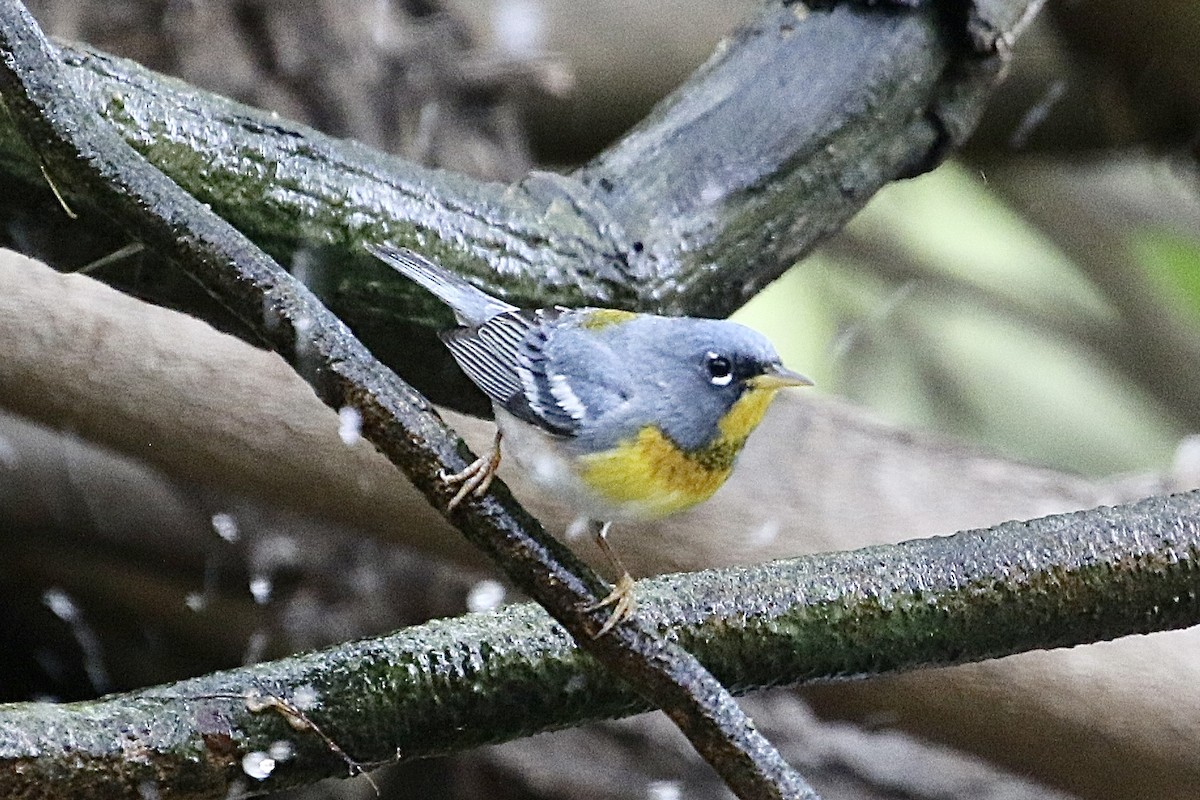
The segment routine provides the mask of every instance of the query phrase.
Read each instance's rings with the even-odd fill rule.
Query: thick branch
[[[928,539],[737,569],[667,576],[638,583],[647,622],[663,631],[672,630],[723,680],[743,691],[783,684],[976,661],[1037,648],[1063,647],[1139,633],[1185,627],[1200,622],[1197,570],[1200,557],[1200,491]],[[357,760],[368,761],[421,757],[642,710],[648,706],[575,645],[541,610],[525,604],[496,613],[435,622],[382,638],[84,704],[27,704],[0,708],[0,793],[7,797],[136,796],[140,783],[150,780],[164,795],[185,787],[219,797],[235,774],[234,757],[284,738],[298,745],[300,757],[279,767],[261,788],[292,785],[343,772],[345,765],[312,731],[293,731],[277,713],[249,711],[244,695],[250,688],[292,702],[308,694],[307,716]],[[51,781],[66,767],[82,770],[81,785]]]
[[[48,175],[100,205],[129,232],[170,256],[286,359],[307,379],[322,400],[333,407],[354,406],[363,414],[363,435],[402,469],[435,506],[446,513],[446,487],[437,475],[465,467],[456,438],[420,396],[376,360],[307,289],[233,228],[139,157],[104,123],[79,102],[36,24],[18,1],[0,2],[0,48],[5,56],[0,73],[6,104],[31,146],[37,149]],[[459,528],[472,542],[489,554],[524,591],[544,605],[589,651],[668,714],[740,797],[815,798],[811,789],[754,728],[724,688],[690,655],[633,620],[596,639],[607,612],[596,608],[598,578],[515,503],[507,492],[465,503],[453,516]]]
[[[1005,57],[972,46],[1009,35],[1037,0],[996,0],[993,28],[939,13],[936,2],[909,9],[846,3],[820,10],[772,2],[634,133],[573,177],[534,173],[515,187],[484,184],[395,160],[156,76],[127,62],[80,49],[64,48],[62,60],[86,102],[115,126],[124,138],[179,184],[279,258],[304,250],[320,266],[337,267],[330,291],[336,312],[354,326],[392,308],[430,308],[405,285],[391,278],[356,249],[363,238],[409,244],[480,278],[485,287],[521,299],[667,309],[697,314],[726,314],[845,221],[884,183],[932,166],[971,130]],[[7,134],[0,134],[0,160],[36,181],[37,167]]]
[[[642,124],[578,174],[580,181],[600,194],[633,240],[644,247],[632,261],[649,294],[676,311],[721,315],[730,313],[830,233],[837,231],[885,182],[931,169],[972,130],[1004,59],[971,51],[961,31],[952,29],[929,2],[919,11],[843,3],[826,10],[809,10],[801,4],[770,4],[754,21],[737,32],[686,85],[666,99]]]

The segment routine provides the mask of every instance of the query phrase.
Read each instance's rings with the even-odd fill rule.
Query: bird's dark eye
[[[706,354],[706,367],[712,384],[719,386],[723,386],[727,385],[732,381],[733,375],[733,369],[731,361],[726,357],[711,351]]]

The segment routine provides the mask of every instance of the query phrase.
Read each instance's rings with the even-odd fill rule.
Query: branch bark
[[[1200,562],[1200,491],[922,540],[728,570],[666,576],[638,583],[644,617],[653,629],[669,631],[737,691],[983,660],[1030,649],[1062,647],[1200,623],[1200,594],[1195,590]],[[344,773],[345,764],[312,729],[290,729],[287,717],[246,698],[249,691],[302,706],[311,722],[361,763],[421,757],[644,710],[650,706],[583,651],[538,607],[522,604],[498,612],[438,621],[385,637],[87,703],[0,706],[0,790],[9,797],[39,798],[135,796],[147,781],[165,797],[186,790],[219,797],[241,776],[240,756],[282,739],[294,743],[298,757],[281,765],[258,786],[266,791]],[[76,783],[57,779],[65,769],[76,775]]]
[[[336,267],[336,286],[325,299],[353,327],[391,309],[408,308],[405,316],[428,317],[432,306],[399,280],[391,280],[356,248],[364,238],[411,245],[478,279],[483,287],[519,301],[601,304],[707,315],[727,315],[852,215],[884,183],[932,167],[970,132],[1006,60],[1005,42],[1039,3],[1035,0],[994,0],[992,16],[943,14],[934,2],[917,9],[870,7],[848,1],[812,11],[799,4],[770,2],[693,77],[624,140],[570,177],[536,172],[511,188],[417,167],[156,76],[128,62],[79,48],[63,47],[61,60],[84,100],[154,165],[277,257],[287,260],[305,250],[309,265]],[[38,182],[37,166],[9,135],[0,134],[0,163]]]

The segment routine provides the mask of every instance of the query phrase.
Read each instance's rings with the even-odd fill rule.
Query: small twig
[[[374,790],[377,796],[381,795],[380,788],[360,762],[352,758],[332,737],[327,734],[296,704],[259,689],[255,689],[246,693],[244,699],[247,709],[253,713],[258,713],[270,709],[280,714],[294,730],[302,732],[313,732],[324,742],[327,748],[341,759],[347,766],[351,776],[362,775]]]
[[[172,258],[286,358],[311,383],[321,400],[336,409],[353,405],[363,413],[362,435],[401,468],[436,507],[448,514],[446,487],[435,476],[466,466],[457,440],[423,398],[373,358],[344,325],[303,286],[241,234],[139,157],[71,91],[50,45],[22,5],[14,0],[0,0],[0,85],[21,130],[51,170],[71,180],[63,183],[90,197],[131,234]],[[521,588],[543,605],[588,651],[664,710],[739,796],[747,798],[816,798],[815,793],[753,726],[729,693],[694,657],[641,624],[626,622],[603,637],[592,638],[607,619],[605,610],[587,611],[600,597],[601,581],[503,492],[494,491],[485,498],[468,498],[451,517],[468,538],[487,552]]]
[[[223,700],[239,702],[253,715],[272,710],[279,714],[293,730],[303,733],[315,733],[325,746],[347,766],[351,777],[362,775],[379,797],[382,791],[367,770],[368,766],[382,766],[382,763],[359,761],[350,756],[342,746],[311,719],[298,703],[287,700],[256,685],[255,687],[241,694],[222,692],[190,693],[179,694],[169,691],[152,695],[135,695],[139,701],[161,702],[166,701],[185,703],[206,700]]]
[[[109,265],[141,252],[145,249],[144,245],[139,242],[133,242],[118,249],[79,268],[75,272],[79,274],[88,274]]]
[[[44,164],[39,164],[42,175],[54,196],[68,217],[73,220],[78,220],[78,215],[69,205],[48,172]]]

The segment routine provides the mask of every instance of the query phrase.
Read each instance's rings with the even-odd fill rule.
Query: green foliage
[[[740,311],[736,317],[773,337],[788,363],[816,379],[819,391],[843,395],[895,422],[949,433],[1027,460],[1096,475],[1166,466],[1184,429],[1182,422],[1125,372],[1099,356],[1090,338],[1097,331],[1112,330],[1120,317],[1082,268],[991,191],[985,175],[951,162],[927,176],[887,186],[830,246],[803,262]],[[1191,239],[1159,233],[1139,239],[1137,250],[1160,274],[1165,291],[1186,302],[1200,321],[1200,244]]]
[[[1131,237],[1130,246],[1133,256],[1163,295],[1170,308],[1177,311],[1200,330],[1200,238],[1186,235],[1167,229],[1152,229],[1140,232]]]

